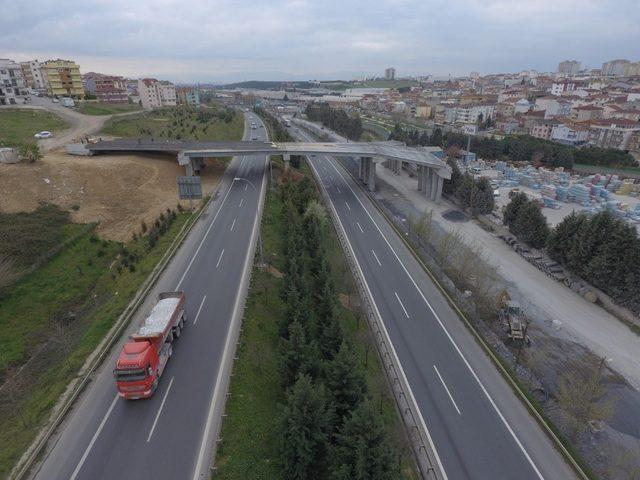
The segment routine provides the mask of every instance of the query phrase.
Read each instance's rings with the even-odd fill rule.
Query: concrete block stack
[[[590,204],[590,188],[585,185],[581,184],[574,183],[569,187],[568,192],[568,197],[569,201],[579,204],[587,208]]]

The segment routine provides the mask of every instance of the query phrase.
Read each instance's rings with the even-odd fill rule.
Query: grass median
[[[241,335],[221,434],[222,440],[217,450],[215,479],[232,480],[249,478],[262,479],[279,479],[282,475],[278,462],[278,438],[276,421],[282,409],[283,393],[277,355],[279,340],[278,326],[284,307],[280,293],[282,280],[280,273],[284,267],[282,240],[283,221],[280,212],[282,205],[278,193],[268,192],[261,228],[265,262],[270,266],[264,269],[254,269]],[[418,478],[402,424],[390,393],[365,321],[358,318],[358,306],[352,277],[343,257],[342,250],[330,224],[325,247],[339,301],[338,314],[346,334],[353,342],[358,363],[365,375],[371,399],[388,432],[400,465],[401,478],[409,479]]]

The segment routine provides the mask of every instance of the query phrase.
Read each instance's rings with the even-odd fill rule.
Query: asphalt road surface
[[[157,393],[148,400],[126,401],[117,396],[112,371],[122,342],[115,347],[113,353],[96,374],[94,381],[69,417],[34,477],[43,480],[69,479],[73,480],[184,479],[208,478],[212,442],[223,402],[225,372],[221,370],[222,360],[233,352],[226,339],[242,317],[242,303],[252,262],[248,254],[259,230],[258,206],[264,195],[266,157],[235,157],[225,174],[220,194],[201,218],[139,311],[127,333],[133,331],[155,302],[155,296],[159,291],[181,289],[186,292],[188,322],[183,334],[174,344],[173,355],[162,377]],[[251,120],[261,126],[261,121],[252,113],[247,113],[245,136],[266,139],[265,128],[250,129]]]
[[[320,176],[342,223],[380,315],[389,334],[423,421],[433,440],[439,463],[449,480],[479,479],[483,480],[572,479],[575,475],[481,349],[442,295],[391,227],[334,158],[318,156],[309,158],[312,167]],[[297,135],[304,141],[312,140],[308,134],[298,131]]]

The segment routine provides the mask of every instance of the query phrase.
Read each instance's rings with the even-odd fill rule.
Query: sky
[[[22,61],[32,59],[66,58],[78,61],[82,72],[95,71],[132,77],[153,76],[178,82],[227,82],[249,80],[357,79],[366,76],[382,76],[385,67],[394,66],[398,76],[420,75],[455,76],[477,71],[483,74],[517,72],[527,69],[554,71],[559,61],[575,58],[590,68],[599,68],[602,62],[616,58],[640,61],[640,0],[207,0],[0,0],[0,57]]]

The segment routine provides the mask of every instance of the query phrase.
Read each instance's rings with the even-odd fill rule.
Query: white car
[[[53,103],[59,103],[59,102],[58,98],[55,98],[55,96],[52,100]]]
[[[38,139],[44,139],[53,137],[53,135],[51,132],[47,131],[42,131],[40,132],[35,134],[34,137]]]

